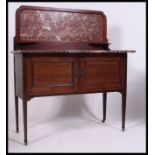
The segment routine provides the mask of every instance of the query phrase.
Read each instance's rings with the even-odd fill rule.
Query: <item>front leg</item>
[[[23,101],[23,115],[24,129],[24,144],[27,145],[28,144],[27,137],[27,99],[24,98]]]
[[[19,122],[18,109],[18,96],[15,96],[15,109],[16,123],[16,133],[20,132],[19,131]]]
[[[103,95],[103,118],[102,122],[105,122],[106,118],[106,111],[107,97],[107,92],[104,92]]]
[[[125,122],[126,108],[126,90],[125,90],[121,92],[122,96],[122,131],[125,131]]]

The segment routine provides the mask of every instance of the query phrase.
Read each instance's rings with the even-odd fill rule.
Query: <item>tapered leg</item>
[[[107,92],[106,92],[104,93],[103,94],[103,118],[102,122],[105,122],[106,118],[106,106],[107,102],[106,104],[107,100]]]
[[[25,99],[23,99],[23,118],[24,122],[23,120],[24,124],[24,143],[26,146],[28,142],[27,139],[27,100]]]
[[[123,91],[121,92],[122,96],[122,131],[126,130],[125,129],[125,122],[126,108],[126,91]]]
[[[15,108],[16,122],[16,131],[18,134],[19,130],[19,126],[18,115],[18,96],[15,96]]]

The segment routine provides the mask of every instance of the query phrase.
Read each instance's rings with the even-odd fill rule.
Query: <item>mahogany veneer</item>
[[[126,92],[127,76],[127,53],[135,51],[119,50],[110,50],[108,40],[107,38],[106,17],[103,12],[99,11],[62,9],[27,6],[21,6],[16,13],[16,35],[14,39],[14,62],[15,96],[16,118],[16,131],[19,132],[18,115],[18,96],[23,100],[24,132],[24,141],[27,145],[27,101],[34,97],[40,96],[87,93],[103,93],[103,122],[106,120],[106,104],[107,92],[120,92],[122,95],[122,129],[125,129]]]

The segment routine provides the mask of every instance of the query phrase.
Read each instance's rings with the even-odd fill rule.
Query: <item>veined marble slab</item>
[[[105,23],[102,21],[105,20],[102,15],[98,14],[80,13],[54,11],[34,10],[26,9],[28,10],[22,10],[20,13],[20,39],[24,41],[29,41],[33,40],[38,41],[75,41],[92,42],[94,41],[99,42],[103,42],[103,28],[106,28]]]

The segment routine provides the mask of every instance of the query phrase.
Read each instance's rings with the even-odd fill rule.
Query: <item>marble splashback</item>
[[[98,14],[81,13],[71,12],[48,11],[39,10],[22,10],[20,13],[20,21],[19,19],[20,25],[20,39],[24,41],[54,41],[73,42],[103,42],[103,19],[102,15]]]

